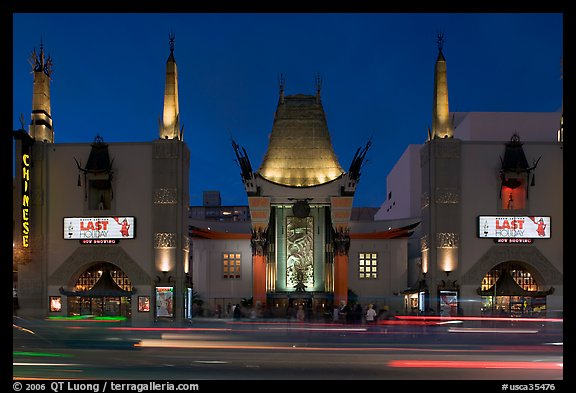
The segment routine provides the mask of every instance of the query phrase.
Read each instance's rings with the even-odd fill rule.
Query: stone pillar
[[[350,246],[349,225],[353,203],[353,197],[331,197],[331,221],[335,230],[333,243],[334,253],[334,304],[339,306],[342,301],[347,303],[348,299],[348,251]]]
[[[337,231],[334,240],[334,249],[335,253],[334,258],[334,304],[339,305],[343,302],[348,303],[348,263],[349,259],[348,254],[350,243],[349,229],[345,228]]]
[[[251,242],[252,246],[253,276],[253,305],[255,306],[259,301],[262,305],[266,303],[266,284],[267,246],[268,244],[266,231],[258,230],[253,230]]]

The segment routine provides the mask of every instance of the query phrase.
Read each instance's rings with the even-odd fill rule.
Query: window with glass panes
[[[241,257],[241,253],[223,253],[223,278],[228,279],[239,279],[240,277]]]
[[[377,279],[378,275],[377,262],[377,253],[359,253],[359,279]]]
[[[92,266],[82,273],[78,279],[74,288],[75,291],[87,291],[91,289],[101,277],[104,270],[108,270],[115,283],[121,288],[126,291],[132,291],[132,284],[126,273],[111,263],[103,262],[104,263],[99,263]]]
[[[523,267],[517,264],[509,262],[504,262],[491,269],[484,277],[482,281],[481,290],[486,291],[493,287],[496,283],[503,271],[503,270],[507,270],[521,288],[526,291],[538,291],[538,286],[533,276]]]

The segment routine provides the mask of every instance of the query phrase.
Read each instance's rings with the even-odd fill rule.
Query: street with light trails
[[[280,320],[250,320],[240,321],[197,318],[191,323],[177,325],[156,323],[150,326],[139,326],[124,322],[96,323],[14,320],[13,379],[166,380],[333,380],[500,380],[563,381],[563,320],[525,320],[507,321],[474,319],[465,321],[423,318],[397,319],[372,325],[358,324],[306,323]]]

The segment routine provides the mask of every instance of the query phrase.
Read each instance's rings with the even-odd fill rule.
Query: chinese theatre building
[[[32,120],[28,132],[23,129],[15,131],[16,157],[15,199],[22,203],[15,213],[14,257],[18,272],[19,315],[26,317],[111,316],[147,321],[161,318],[180,320],[190,314],[191,281],[188,277],[189,246],[187,214],[189,203],[189,151],[184,141],[180,126],[178,100],[178,81],[173,35],[170,40],[170,53],[166,65],[166,81],[163,112],[158,139],[148,142],[106,143],[98,134],[92,143],[55,143],[50,101],[51,59],[45,55],[44,46],[32,54],[33,74]]]
[[[266,154],[258,170],[254,171],[245,149],[233,142],[250,209],[251,225],[246,242],[237,240],[233,254],[221,248],[211,254],[205,239],[233,240],[232,233],[198,230],[193,234],[194,254],[204,252],[202,260],[213,258],[215,262],[193,267],[203,279],[199,281],[212,283],[236,281],[236,289],[241,285],[254,303],[283,310],[296,304],[317,310],[349,302],[349,290],[358,295],[358,302],[378,301],[381,306],[392,301],[393,293],[399,291],[405,283],[407,238],[418,222],[392,228],[386,222],[368,227],[352,222],[353,199],[360,176],[360,169],[371,143],[357,150],[348,171],[342,168],[333,149],[320,92],[320,80],[316,79],[316,95],[284,95],[284,82],[281,80],[279,98]],[[218,292],[200,283],[199,291],[212,301],[230,295],[232,287],[221,287]],[[208,265],[217,266],[214,273],[207,273]],[[234,234],[239,239],[247,234]]]
[[[398,173],[390,174],[388,188],[396,197],[385,203],[376,216],[382,220],[399,216],[391,211],[392,201],[412,201],[414,206],[419,206],[422,224],[414,238],[419,244],[421,257],[416,264],[418,273],[410,279],[410,286],[404,291],[406,311],[421,313],[432,311],[441,315],[455,315],[462,312],[466,315],[506,315],[517,317],[561,314],[563,306],[563,142],[558,135],[563,135],[561,113],[449,113],[446,62],[440,43],[435,69],[433,116],[429,138],[419,151],[409,148],[402,159],[413,163],[398,167]],[[418,187],[408,190],[397,180],[405,176],[421,180]],[[406,206],[407,216],[415,216],[419,212]]]

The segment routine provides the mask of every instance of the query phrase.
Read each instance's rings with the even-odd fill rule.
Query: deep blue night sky
[[[355,206],[380,206],[386,198],[386,177],[407,146],[424,142],[431,122],[434,65],[438,51],[435,37],[439,31],[445,34],[444,52],[447,62],[450,111],[559,112],[562,102],[561,60],[563,55],[563,14],[544,13],[382,14],[343,13],[325,14],[282,13],[234,14],[93,14],[13,14],[13,128],[20,128],[20,113],[29,125],[32,99],[32,78],[29,55],[42,42],[55,63],[51,91],[55,143],[92,142],[98,133],[106,142],[149,141],[158,138],[158,120],[162,115],[166,60],[169,54],[168,34],[172,31],[176,34],[175,55],[178,66],[181,123],[184,127],[184,139],[191,151],[190,205],[201,205],[203,190],[220,190],[224,206],[248,204],[231,144],[231,137],[246,149],[254,169],[258,169],[264,156],[278,98],[278,74],[286,75],[286,94],[315,94],[315,73],[322,74],[322,99],[334,148],[342,167],[347,170],[357,148],[373,138],[355,198]]]

